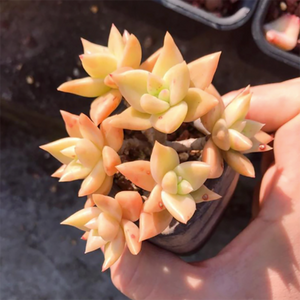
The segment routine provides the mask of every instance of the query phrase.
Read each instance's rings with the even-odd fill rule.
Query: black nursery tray
[[[297,54],[290,52],[284,51],[271,44],[266,40],[263,28],[264,23],[272,0],[261,0],[253,20],[252,27],[252,34],[256,43],[261,50],[268,55],[272,57],[293,67],[300,69],[300,63],[299,52],[297,56]]]
[[[249,20],[254,11],[257,4],[258,0],[239,0],[237,11],[233,15],[226,17],[218,17],[213,14],[202,9],[194,6],[181,0],[154,0],[160,3],[167,7],[188,17],[195,20],[205,24],[219,30],[231,30],[242,26],[245,22]]]

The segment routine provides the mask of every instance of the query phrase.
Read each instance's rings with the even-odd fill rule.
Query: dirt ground
[[[102,254],[98,251],[84,256],[84,242],[80,240],[80,233],[75,229],[58,225],[61,221],[82,207],[83,201],[77,197],[79,182],[60,184],[50,176],[59,165],[55,160],[38,148],[38,146],[66,135],[59,113],[60,108],[75,113],[88,113],[90,100],[57,92],[56,87],[69,78],[76,78],[85,76],[78,57],[81,52],[80,36],[100,44],[106,44],[112,22],[121,30],[126,29],[136,35],[144,46],[144,58],[161,46],[165,32],[170,31],[187,61],[215,51],[222,51],[221,61],[214,80],[215,86],[223,93],[246,86],[280,81],[299,76],[299,72],[263,54],[257,47],[252,39],[250,22],[238,30],[226,32],[217,31],[171,11],[152,1],[1,1],[0,14],[1,54],[0,58],[1,70],[1,208],[0,213],[1,223],[1,260],[0,299],[82,300],[87,299],[120,300],[126,298],[114,288],[110,280],[109,271],[101,274]],[[247,226],[251,216],[251,202],[254,185],[259,180],[241,178],[236,192],[217,229],[203,249],[197,254],[197,258],[204,259],[213,256]],[[252,155],[258,174],[259,156]]]

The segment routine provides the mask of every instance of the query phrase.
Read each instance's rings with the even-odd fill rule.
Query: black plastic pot
[[[216,226],[220,220],[222,214],[229,203],[229,201],[236,187],[239,176],[235,171],[225,164],[224,172],[220,178],[208,180],[205,182],[205,186],[222,196],[220,200],[204,202],[197,204],[197,208],[193,216],[186,225],[179,222],[174,219],[162,234],[150,239],[151,242],[160,247],[179,255],[189,255],[198,251],[206,242],[211,235]]]
[[[300,62],[299,55],[295,54],[291,52],[284,51],[271,44],[266,40],[265,35],[263,28],[264,22],[272,0],[261,0],[253,20],[252,27],[252,32],[254,39],[261,50],[268,55],[278,60],[296,68],[300,69]]]
[[[211,13],[199,8],[197,8],[188,3],[181,0],[154,0],[173,10],[182,14],[190,18],[200,22],[219,30],[231,30],[239,27],[243,25],[250,18],[254,11],[257,4],[258,0],[239,0],[239,4],[238,9],[234,14],[228,17],[218,17]]]

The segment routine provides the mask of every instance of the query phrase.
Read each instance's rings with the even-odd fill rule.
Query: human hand
[[[250,110],[247,118],[266,124],[263,131],[276,132],[274,142],[274,151],[275,163],[265,158],[264,165],[265,172],[261,185],[258,200],[259,212],[247,228],[228,245],[214,258],[202,262],[186,263],[175,255],[144,241],[141,252],[136,256],[131,255],[126,248],[120,260],[111,267],[112,281],[120,291],[132,299],[164,300],[171,299],[278,299],[300,299],[300,78],[284,82],[250,88],[253,93]],[[224,96],[225,103],[234,97],[235,91]]]

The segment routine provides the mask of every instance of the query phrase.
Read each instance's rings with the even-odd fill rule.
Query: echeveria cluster
[[[41,146],[63,164],[52,176],[60,178],[61,181],[83,180],[78,196],[87,196],[85,207],[62,222],[84,231],[83,239],[87,240],[86,253],[102,247],[105,257],[103,271],[113,265],[121,255],[126,245],[134,256],[141,250],[141,242],[159,234],[167,228],[173,218],[185,224],[191,219],[196,209],[197,203],[219,199],[219,195],[205,187],[204,183],[209,178],[218,178],[223,174],[224,161],[236,171],[242,175],[254,177],[253,164],[242,154],[257,151],[265,151],[271,149],[267,144],[273,139],[261,130],[263,124],[245,119],[250,105],[251,95],[248,87],[226,107],[217,91],[211,84],[220,56],[220,52],[204,56],[190,63],[185,62],[171,35],[167,33],[162,47],[141,64],[142,53],[140,44],[136,37],[126,31],[122,36],[113,24],[108,41],[108,47],[98,45],[82,39],[84,54],[80,55],[83,67],[90,77],[69,81],[60,86],[58,90],[96,99],[91,103],[90,118],[83,114],[79,116],[67,112],[61,111],[69,137]],[[124,146],[129,140],[124,137],[124,130],[139,131],[145,138],[151,136],[152,151],[148,159],[123,159]],[[192,143],[169,142],[167,137],[177,132],[184,124],[188,123],[206,134],[196,141],[192,140],[194,149],[201,154],[195,159],[187,158],[182,162],[177,147],[186,147]],[[123,176],[136,191],[128,189],[117,193],[114,198],[107,196],[111,191],[116,176]],[[121,114],[110,116],[120,103],[123,97],[127,107]]]

